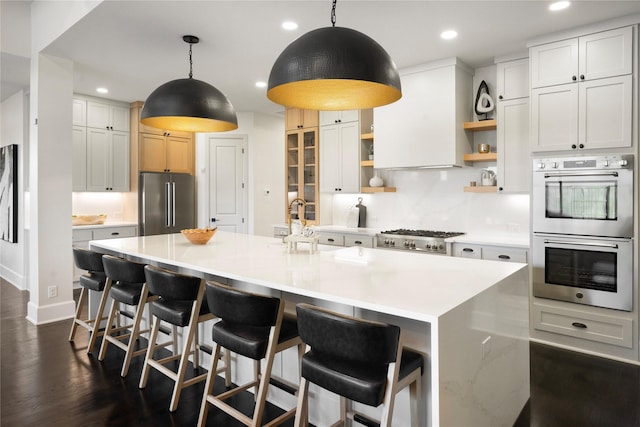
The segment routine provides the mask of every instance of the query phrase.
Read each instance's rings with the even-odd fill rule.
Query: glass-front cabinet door
[[[319,199],[318,194],[318,128],[299,129],[286,132],[286,165],[287,195],[285,211],[287,220],[290,212],[292,219],[299,219],[302,211],[302,203],[291,204],[297,197],[305,200],[304,217],[309,225],[319,223],[318,208]],[[289,210],[291,205],[291,213]]]

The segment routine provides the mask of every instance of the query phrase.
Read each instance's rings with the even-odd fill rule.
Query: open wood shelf
[[[496,123],[496,119],[488,120],[470,122],[465,122],[463,126],[464,130],[474,131],[478,131],[495,130],[497,126]]]
[[[496,161],[497,159],[497,153],[471,153],[469,154],[465,154],[464,157],[464,161],[471,162],[492,161]]]
[[[373,167],[374,165],[374,160],[362,160],[361,163],[361,167]]]
[[[369,193],[388,192],[396,192],[396,188],[394,187],[362,187],[361,190],[362,193]]]
[[[477,186],[473,187],[469,186],[465,186],[464,188],[464,192],[486,193],[493,193],[497,192],[497,186]]]
[[[367,133],[361,134],[361,136],[360,138],[364,140],[373,140],[374,138],[374,134],[372,131],[371,133]]]

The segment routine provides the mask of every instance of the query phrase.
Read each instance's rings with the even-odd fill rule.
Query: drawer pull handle
[[[353,242],[355,243],[353,244],[360,245],[363,243],[361,241],[357,240]]]
[[[121,233],[117,232],[112,232],[111,235],[113,236],[117,236]]]
[[[510,256],[506,255],[499,255],[498,258],[501,259],[505,260],[509,260],[511,259]]]
[[[586,325],[583,323],[577,322],[573,322],[572,325],[573,326],[577,328],[583,329],[587,329],[587,325]]]
[[[332,238],[331,238],[326,239],[330,242],[334,242],[335,240]]]
[[[463,248],[462,251],[465,252],[474,252],[474,250],[470,248]]]

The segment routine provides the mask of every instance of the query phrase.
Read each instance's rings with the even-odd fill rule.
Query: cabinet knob
[[[572,80],[575,81],[577,80],[577,78],[574,74],[574,76],[572,76]]]
[[[503,98],[502,94],[501,96],[500,94],[498,97],[499,100],[502,100]]]
[[[584,148],[584,144],[579,144],[579,148],[581,149]]]
[[[578,147],[574,144],[572,144],[571,147],[572,149],[576,149]]]
[[[499,187],[499,191],[503,191],[503,187]]]
[[[580,79],[582,80],[585,80],[585,76],[583,75],[584,74],[580,75]]]

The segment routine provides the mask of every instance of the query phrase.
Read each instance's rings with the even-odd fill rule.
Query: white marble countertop
[[[526,268],[526,264],[499,262],[357,247],[345,248],[311,254],[303,247],[296,253],[287,253],[287,246],[278,238],[248,235],[219,231],[207,245],[192,245],[180,234],[97,240],[90,242],[92,248],[118,254],[125,254],[152,262],[165,263],[182,268],[251,283],[286,292],[316,298],[421,321],[434,322],[439,317],[521,269]]]
[[[138,226],[138,223],[123,221],[108,221],[103,224],[85,225],[80,225],[72,226],[72,230],[85,229],[107,228],[111,227]]]
[[[507,246],[528,249],[530,246],[530,241],[529,234],[519,233],[498,233],[476,232],[469,232],[462,235],[446,239],[447,242],[458,243],[479,244],[484,245]]]

